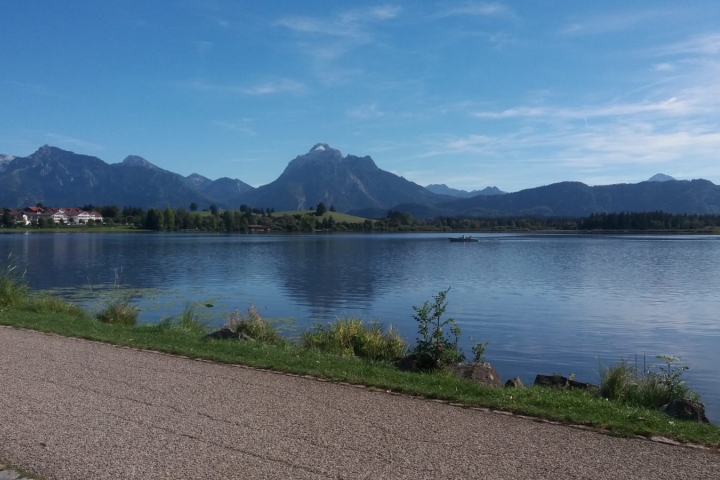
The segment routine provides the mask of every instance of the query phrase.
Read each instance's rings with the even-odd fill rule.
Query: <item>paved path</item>
[[[113,479],[152,478],[406,478],[411,479],[464,478],[649,478],[720,478],[720,454],[632,439],[624,439],[495,413],[472,410],[319,381],[120,348],[102,344],[0,327],[0,458],[49,478],[109,478]]]

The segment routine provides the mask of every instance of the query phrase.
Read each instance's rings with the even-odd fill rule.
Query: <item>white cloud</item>
[[[488,17],[511,18],[517,18],[516,14],[510,8],[503,4],[492,2],[472,2],[460,7],[456,7],[440,13],[439,16],[443,17],[450,16],[479,16]]]
[[[660,56],[677,55],[689,55],[712,56],[720,54],[720,33],[715,33],[702,34],[693,36],[686,40],[658,48],[655,53]]]
[[[249,86],[224,84],[214,84],[199,80],[180,82],[179,85],[186,88],[201,91],[208,91],[212,92],[251,95],[255,96],[285,93],[296,94],[301,94],[307,91],[306,85],[298,81],[286,78],[281,78]]]
[[[661,63],[653,65],[653,70],[661,72],[670,71],[674,70],[675,66],[670,63]]]
[[[217,121],[213,122],[213,124],[225,130],[239,133],[250,136],[255,136],[257,135],[256,131],[252,128],[251,123],[252,123],[251,119],[243,119],[237,122]]]
[[[347,111],[347,116],[351,118],[359,119],[363,120],[377,118],[384,116],[385,114],[384,112],[380,111],[375,103],[371,103],[373,104],[363,105]]]
[[[323,82],[325,77],[324,72],[330,61],[339,59],[358,47],[375,44],[376,40],[373,29],[376,25],[395,18],[401,13],[401,7],[391,5],[386,5],[368,8],[349,10],[325,18],[304,16],[292,16],[284,17],[274,22],[275,26],[283,27],[297,34],[296,46],[305,54],[312,58],[314,62],[313,71]]]
[[[672,11],[655,8],[654,9],[632,13],[625,12],[621,14],[594,16],[590,19],[577,21],[566,24],[559,33],[563,35],[578,36],[586,36],[597,35],[625,30],[636,27],[637,25],[648,22],[654,19],[671,15]]]

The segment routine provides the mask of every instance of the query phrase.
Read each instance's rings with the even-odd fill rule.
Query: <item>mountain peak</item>
[[[311,152],[319,151],[334,150],[328,144],[322,143],[316,143],[308,153],[313,153]]]
[[[661,182],[677,180],[674,177],[660,173],[658,173],[646,181],[653,182]]]
[[[158,169],[158,167],[154,165],[141,156],[133,155],[129,155],[122,161],[122,165],[129,166],[142,167],[147,168]]]

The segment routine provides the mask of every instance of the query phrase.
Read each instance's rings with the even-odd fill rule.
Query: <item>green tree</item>
[[[217,215],[219,210],[217,206],[215,204],[211,204],[209,208],[211,213],[213,216]]]
[[[174,229],[175,223],[175,213],[171,207],[167,206],[163,212],[162,217],[163,228],[166,230],[170,230]]]
[[[302,216],[300,223],[300,227],[301,231],[306,232],[314,232],[316,227],[316,221],[315,217],[311,214],[307,214]]]
[[[144,228],[150,230],[154,230],[156,231],[161,229],[161,225],[162,221],[160,212],[154,208],[150,208],[147,212],[144,223]]]
[[[5,210],[2,216],[2,223],[5,227],[9,227],[13,225],[14,223],[13,219],[8,210]]]
[[[331,205],[329,211],[332,212],[337,212],[337,211],[334,205]]]
[[[325,213],[327,212],[327,208],[323,202],[321,202],[317,205],[316,212],[316,216],[321,216]]]
[[[198,210],[198,206],[196,202],[192,202],[190,205],[190,211],[194,212]]]

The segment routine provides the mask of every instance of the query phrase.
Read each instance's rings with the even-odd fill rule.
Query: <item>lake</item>
[[[33,290],[55,289],[78,300],[90,308],[115,285],[137,290],[134,299],[142,309],[140,321],[155,322],[168,315],[178,315],[189,303],[213,325],[221,325],[229,312],[254,304],[264,318],[293,318],[287,325],[291,332],[348,315],[395,325],[411,343],[417,337],[412,308],[451,286],[446,315],[456,319],[463,332],[462,345],[470,357],[470,337],[489,341],[486,356],[505,380],[518,375],[528,385],[538,373],[575,374],[577,380],[597,382],[600,367],[626,359],[658,363],[654,355],[679,355],[690,370],[684,373],[692,388],[701,394],[711,420],[720,424],[720,299],[720,236],[691,236],[477,234],[478,243],[449,243],[445,234],[303,235],[299,236],[194,234],[40,234],[0,235],[0,253],[5,259],[10,251],[27,267],[27,277]]]

